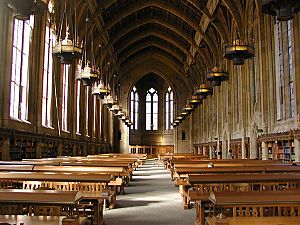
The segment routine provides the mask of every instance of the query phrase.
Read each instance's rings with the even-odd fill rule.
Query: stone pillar
[[[245,137],[242,137],[241,145],[242,157],[241,155],[242,159],[244,159],[246,158],[246,154],[245,141]]]
[[[268,150],[266,142],[262,142],[262,160],[268,160]]]
[[[300,162],[300,140],[295,138],[294,141],[294,145],[295,159],[296,162]]]
[[[10,138],[6,137],[3,139],[3,143],[1,148],[2,154],[2,160],[10,160]]]

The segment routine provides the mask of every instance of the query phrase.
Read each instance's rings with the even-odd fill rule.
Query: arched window
[[[51,111],[52,97],[52,84],[53,80],[52,67],[53,63],[52,52],[52,47],[54,46],[56,38],[54,31],[50,26],[50,21],[48,21],[48,23],[46,27],[45,37],[44,56],[44,61],[43,82],[42,103],[42,125],[46,127],[51,127],[52,123]]]
[[[138,128],[138,118],[139,102],[139,98],[136,87],[133,87],[133,89],[131,93],[131,101],[130,116],[131,120],[134,124],[131,127],[131,129],[137,130]]]
[[[157,92],[154,88],[150,88],[147,92],[146,99],[146,130],[158,130],[158,96]]]
[[[168,86],[168,90],[167,90],[165,102],[166,106],[166,110],[165,113],[166,111],[165,117],[166,115],[166,130],[173,129],[173,127],[171,123],[172,123],[173,119],[173,109],[174,111],[173,102],[174,104],[173,99],[173,93],[170,86],[169,88]]]
[[[18,119],[22,121],[27,121],[28,117],[28,98],[29,76],[30,48],[32,39],[34,23],[34,16],[30,16],[30,20],[22,20],[14,19],[13,26],[13,33],[12,52],[11,75],[11,82],[10,105],[10,116],[13,118]]]

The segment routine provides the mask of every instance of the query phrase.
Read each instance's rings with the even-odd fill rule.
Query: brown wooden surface
[[[71,173],[60,173],[38,172],[0,172],[0,179],[6,180],[25,181],[48,181],[75,182],[91,182],[104,183],[108,183],[111,179],[111,175],[109,174],[90,174],[76,173],[75,172]]]
[[[239,205],[261,205],[259,204],[268,205],[293,204],[300,204],[300,190],[287,190],[283,191],[274,191],[252,192],[210,192],[209,200],[215,205],[222,206],[228,205],[232,205],[236,206]],[[300,223],[300,217],[299,220]]]
[[[229,223],[229,225],[300,225],[299,217],[246,217],[248,218],[242,217],[227,217],[227,219]],[[209,225],[211,224],[211,218],[206,218],[207,221]]]
[[[118,173],[122,173],[126,171],[125,170],[123,167],[111,167],[85,166],[35,166],[33,170],[34,171],[41,172],[39,171],[54,172],[96,172],[101,173],[99,172],[107,173],[114,172]]]
[[[287,182],[300,181],[300,174],[288,173],[290,174],[280,173],[270,173],[266,174],[230,174],[214,175],[216,174],[210,175],[188,175],[187,179],[189,183],[193,185],[196,184],[206,184],[227,183],[243,183],[264,182]]]
[[[20,223],[24,223],[24,225],[62,225],[62,219],[66,217],[64,216],[32,216],[14,215],[0,215],[0,222],[4,222],[12,224],[15,224],[19,225]],[[86,217],[80,217],[79,220],[79,224],[81,225],[85,224],[85,223],[87,219]]]
[[[184,174],[191,174],[212,173],[260,173],[264,172],[267,173],[282,172],[286,173],[295,172],[293,173],[299,172],[300,174],[300,167],[292,166],[263,166],[259,166],[253,167],[255,166],[251,167],[216,167],[208,168],[182,167],[175,168],[175,173],[178,173],[179,175]]]
[[[45,190],[33,190],[11,189],[0,189],[0,202],[3,204],[15,203],[22,204],[20,203],[39,204],[43,204],[66,205],[75,205],[75,204],[78,200],[82,198],[82,196],[81,192],[75,191],[67,191]]]

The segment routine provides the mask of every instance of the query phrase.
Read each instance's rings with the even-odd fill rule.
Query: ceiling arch
[[[146,1],[140,2],[131,5],[130,8],[119,12],[117,16],[113,19],[109,21],[103,29],[102,34],[99,35],[99,39],[98,42],[102,40],[102,35],[109,31],[109,30],[119,22],[124,19],[130,15],[146,8],[153,7],[157,7],[170,13],[179,18],[183,21],[185,22],[195,30],[200,33],[203,38],[208,45],[214,55],[216,52],[216,47],[205,34],[201,29],[199,25],[200,24],[195,23],[192,19],[183,12],[177,9],[176,7],[172,6],[165,1],[156,0],[150,1],[152,2]]]
[[[181,76],[184,72],[183,69],[173,62],[170,58],[166,57],[163,55],[152,50],[151,54],[143,53],[139,54],[134,57],[127,59],[127,66],[121,69],[122,73],[119,74],[118,79],[121,79],[126,74],[130,73],[133,67],[134,68],[141,67],[142,71],[135,79],[135,81],[142,77],[142,76],[150,71],[157,70],[159,70],[159,68],[163,68],[168,67],[169,69],[170,70],[175,72],[171,74],[163,73],[164,74],[163,78],[171,83],[175,83],[174,79],[175,79],[176,74],[177,75],[181,77],[183,82],[184,82],[185,86],[190,87],[190,92],[194,91],[193,90],[193,83],[192,83],[185,77]],[[161,64],[161,67],[157,67],[152,63]]]
[[[168,35],[165,34],[158,31],[143,31],[145,32],[141,32],[134,36],[128,41],[118,46],[119,47],[115,52],[116,55],[118,55],[127,48],[128,48],[134,43],[148,36],[155,36],[159,38],[163,41],[169,42],[170,43],[178,49],[178,50],[174,49],[171,51],[175,51],[175,52],[179,50],[187,56],[188,57],[192,57],[188,49],[185,49],[178,41],[173,39],[173,38]]]
[[[137,21],[133,21],[133,22],[129,24],[113,36],[111,37],[109,45],[104,50],[103,55],[102,53],[102,58],[106,57],[109,51],[108,50],[121,38],[129,33],[129,32],[138,28],[145,25],[151,25],[151,23],[159,24],[167,29],[172,31],[178,35],[180,37],[184,39],[199,52],[201,52],[201,50],[194,40],[194,38],[189,34],[184,31],[181,27],[171,23],[170,21],[166,20],[162,20],[158,18],[148,17],[145,18]]]

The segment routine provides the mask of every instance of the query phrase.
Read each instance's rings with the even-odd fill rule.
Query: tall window
[[[275,34],[276,40],[275,38],[276,48],[276,60],[277,62],[276,75],[277,99],[277,120],[278,120],[282,119],[283,111],[283,62],[282,49],[282,45],[281,40],[282,42],[281,33],[282,35],[281,28],[282,30],[281,22],[277,21],[275,28],[276,36]]]
[[[43,83],[42,102],[42,125],[48,127],[52,125],[51,111],[52,93],[52,84],[53,80],[52,69],[53,62],[52,53],[52,48],[54,44],[55,40],[55,36],[53,30],[47,26],[46,29],[45,38],[44,59]]]
[[[150,88],[147,92],[146,99],[146,130],[158,130],[158,96],[157,92],[154,88]]]
[[[292,22],[290,19],[287,23],[287,29],[288,47],[288,62],[289,68],[288,66],[289,76],[289,85],[290,107],[290,115],[289,115],[291,118],[294,117],[294,91],[293,74],[294,76],[293,67],[293,55],[292,36]]]
[[[90,89],[87,85],[86,90],[86,97],[85,95],[86,100],[85,103],[86,101],[85,111],[86,109],[85,116],[85,120],[86,118],[85,124],[86,126],[85,127],[86,133],[85,131],[86,136],[89,136],[89,91]]]
[[[97,100],[96,95],[93,95],[93,137],[97,136],[96,135],[96,117],[97,113],[96,115],[97,111]]]
[[[139,98],[136,87],[133,87],[133,89],[131,93],[131,105],[130,116],[131,120],[134,124],[131,127],[132,129],[137,130],[138,128],[138,118],[139,112],[138,114],[139,106]]]
[[[166,130],[173,129],[173,127],[171,123],[172,123],[173,119],[173,113],[174,115],[173,111],[174,107],[173,103],[174,105],[173,98],[173,93],[170,86],[169,88],[168,86],[168,89],[166,95],[166,103],[165,101],[166,105]]]
[[[76,82],[76,93],[77,91],[76,96],[76,133],[79,134],[80,134],[80,100],[81,86],[81,82],[82,81],[78,80]]]
[[[63,68],[63,81],[62,98],[62,130],[67,131],[68,131],[68,92],[69,74],[69,70],[70,66],[68,65],[64,65]]]
[[[33,30],[34,22],[34,16],[31,16],[30,19],[25,21],[14,19],[13,32],[12,56],[11,75],[10,116],[13,118],[25,121],[28,119],[28,103],[29,71],[29,55],[31,39]]]

